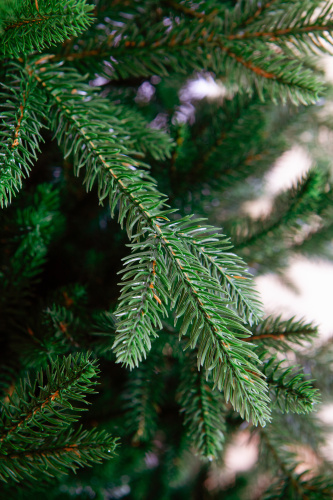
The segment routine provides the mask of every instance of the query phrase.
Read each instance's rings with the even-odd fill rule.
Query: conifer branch
[[[263,369],[270,391],[270,395],[274,404],[284,413],[294,412],[297,413],[308,413],[312,411],[315,404],[318,403],[318,390],[313,388],[311,381],[307,379],[301,371],[291,367],[283,368],[283,361],[278,361],[276,355],[272,357],[268,351],[263,351],[260,357],[264,362]]]
[[[131,245],[133,253],[125,259],[125,267],[122,271],[124,284],[116,314],[117,322],[117,336],[113,344],[113,349],[118,359],[131,369],[138,365],[146,356],[151,347],[151,339],[157,336],[156,329],[162,329],[160,315],[167,316],[166,306],[168,299],[167,295],[163,292],[164,286],[162,285],[165,268],[159,255],[157,247],[158,242],[156,238],[150,237],[144,242]]]
[[[182,369],[182,374],[181,383],[178,390],[178,401],[181,407],[181,412],[185,414],[184,424],[187,429],[187,435],[196,452],[200,456],[210,460],[217,457],[223,448],[225,429],[225,423],[224,419],[225,405],[222,394],[218,391],[214,390],[211,384],[206,378],[202,372],[197,370],[194,356],[192,355],[186,357],[186,361]]]
[[[228,11],[225,22],[226,32],[229,34],[234,33],[242,35],[242,34],[252,30],[257,30],[261,26],[274,26],[280,23],[296,23],[299,18],[310,17],[317,8],[324,5],[318,0],[296,0],[293,2],[281,0],[244,0],[236,3],[234,9]]]
[[[209,31],[198,24],[189,35],[188,30],[180,31],[179,36],[174,35],[168,39],[167,35],[159,38],[155,37],[151,40],[133,41],[124,37],[123,42],[114,47],[102,46],[98,49],[85,50],[64,56],[67,61],[81,60],[83,64],[92,59],[99,59],[101,63],[106,59],[113,58],[113,70],[110,76],[109,68],[106,75],[113,80],[125,79],[131,76],[143,76],[147,77],[153,74],[165,76],[172,70],[181,72],[198,71],[203,69],[221,74],[221,68],[229,74],[231,80],[241,82],[241,89],[256,86],[262,100],[265,88],[274,99],[278,98],[285,100],[290,99],[295,103],[302,103],[307,104],[315,102],[318,98],[318,93],[324,89],[321,83],[310,71],[302,68],[300,63],[274,51],[263,41],[255,40],[251,46],[242,40],[229,40],[220,35],[215,35],[211,27]],[[178,56],[179,52],[182,57],[181,68]],[[277,71],[276,67],[283,67],[283,71]],[[56,58],[62,61],[61,55]]]
[[[245,247],[249,248],[259,244],[262,245],[267,239],[278,238],[281,234],[288,235],[288,231],[297,227],[299,219],[305,220],[307,217],[311,216],[316,207],[321,204],[323,197],[326,197],[325,189],[326,183],[326,175],[317,169],[310,169],[307,174],[290,189],[283,193],[276,199],[272,211],[269,216],[264,219],[256,221],[249,220],[245,230],[245,223],[243,229],[240,225],[234,229],[234,236],[233,240],[237,251]]]
[[[40,133],[42,126],[41,122],[46,118],[43,109],[45,105],[45,99],[38,88],[34,80],[20,71],[14,62],[6,65],[6,70],[10,76],[10,82],[1,84],[2,90],[0,94],[0,206],[7,206],[22,186],[22,179],[29,174],[33,160],[37,159],[36,151],[40,151],[39,144],[42,140]]]
[[[262,439],[262,443],[275,462],[279,470],[278,478],[265,493],[263,497],[264,500],[283,500],[290,497],[300,500],[313,500],[330,499],[333,491],[333,482],[330,476],[324,471],[312,477],[307,476],[305,472],[297,473],[297,468],[299,464],[299,458],[295,457],[295,454],[288,450],[287,442],[285,448],[281,444],[281,437],[280,439],[271,425],[270,428],[266,430],[261,429],[260,434]]]
[[[122,226],[126,222],[129,237],[142,240],[150,236],[157,239],[161,247],[169,284],[163,290],[163,284],[152,296],[160,304],[161,298],[171,293],[177,318],[184,316],[180,334],[185,336],[192,322],[189,344],[193,349],[198,345],[198,364],[212,371],[213,381],[219,389],[226,388],[226,397],[245,418],[262,423],[269,418],[266,405],[265,384],[259,371],[249,360],[257,358],[251,349],[246,348],[241,338],[249,334],[236,314],[228,306],[229,300],[217,297],[221,286],[186,248],[166,216],[171,210],[163,210],[164,202],[151,179],[143,170],[139,170],[139,163],[125,157],[126,149],[118,145],[115,137],[110,137],[109,126],[96,120],[93,109],[95,99],[84,102],[77,92],[81,80],[72,72],[66,72],[66,82],[53,67],[44,65],[47,59],[42,59],[43,71],[35,64],[26,68],[41,84],[53,102],[53,114],[50,126],[54,131],[67,156],[73,151],[76,174],[84,165],[86,169],[85,183],[90,190],[97,179],[100,202],[109,197],[112,215],[119,203],[119,221]],[[135,364],[134,359],[140,359],[136,351],[132,351],[132,344],[124,350],[117,345],[121,353],[117,362],[126,362],[130,367]],[[140,275],[133,279],[131,285],[142,282]],[[184,219],[183,231],[188,226],[188,218]],[[149,336],[149,320],[144,328]],[[182,233],[178,220],[177,231]],[[141,314],[140,321],[144,321],[145,316]],[[85,143],[85,149],[78,148]],[[142,342],[139,349],[145,348]],[[89,87],[83,86],[86,92]]]
[[[219,282],[223,290],[223,294],[227,294],[231,302],[235,303],[235,308],[242,319],[250,324],[258,322],[262,316],[260,303],[257,297],[257,293],[254,289],[250,277],[251,276],[246,270],[244,262],[234,254],[228,252],[232,247],[230,240],[223,235],[215,232],[216,228],[207,226],[204,228],[199,225],[196,227],[191,220],[191,227],[182,229],[178,234],[185,240],[189,248],[194,254],[202,265],[207,269],[211,277]],[[178,226],[176,222],[173,226]]]
[[[81,403],[86,403],[85,396],[95,392],[92,388],[96,383],[94,379],[98,373],[96,362],[89,359],[89,355],[66,356],[61,362],[59,358],[51,362],[47,369],[45,379],[42,370],[37,374],[37,378],[33,383],[28,376],[17,386],[13,394],[9,395],[6,401],[1,404],[3,417],[0,426],[0,478],[5,482],[9,479],[19,482],[23,479],[29,483],[38,479],[41,472],[49,478],[63,474],[69,469],[75,471],[78,466],[88,465],[92,462],[99,463],[102,458],[110,458],[113,454],[117,441],[104,431],[84,431],[81,426],[75,433],[67,427],[78,419],[76,412],[84,410]]]
[[[7,56],[18,57],[25,53],[29,53],[35,50],[40,51],[44,48],[63,42],[65,38],[72,36],[76,36],[84,31],[88,27],[92,20],[90,13],[93,7],[86,4],[86,0],[67,0],[66,2],[62,0],[38,0],[38,3],[27,0],[23,0],[18,2],[3,23],[2,28],[3,32],[0,35],[0,44],[2,56]]]
[[[241,32],[239,28],[227,36],[229,40],[240,40],[265,39],[278,45],[283,44],[284,38],[288,45],[297,48],[303,47],[309,50],[325,52],[327,50],[322,41],[332,44],[333,23],[331,21],[333,5],[330,1],[325,4],[315,1],[308,2],[294,2],[294,4],[284,5],[283,4],[277,5],[277,10],[270,15],[260,16],[256,18],[256,22],[251,26],[252,21],[246,20],[247,28]]]
[[[49,436],[45,438],[40,446],[30,444],[26,444],[22,449],[16,450],[8,450],[5,454],[1,448],[0,455],[0,479],[3,481],[13,480],[17,482],[24,480],[27,485],[33,486],[35,481],[39,480],[41,473],[44,480],[49,480],[55,477],[62,475],[70,470],[75,472],[78,467],[89,466],[93,463],[101,463],[102,459],[109,459],[113,457],[115,449],[117,445],[117,440],[104,431],[99,431],[95,430],[89,431],[84,430],[80,427],[75,433],[71,430],[62,432],[56,436]]]
[[[126,411],[126,428],[130,429],[134,434],[132,441],[135,443],[148,441],[153,437],[157,427],[158,414],[161,410],[160,405],[164,398],[164,381],[160,356],[153,350],[147,360],[134,370],[130,372],[129,378],[124,395],[124,408]]]
[[[284,344],[286,348],[290,348],[294,344],[301,345],[305,342],[311,342],[318,333],[318,327],[310,323],[307,323],[303,320],[297,320],[293,317],[288,320],[281,320],[281,317],[274,318],[272,315],[266,318],[252,329],[253,334],[249,339],[245,339],[245,341],[257,342],[280,349]]]
[[[138,30],[135,22],[129,24],[126,29],[121,29],[100,43],[98,48],[87,41],[86,45],[56,57],[60,60],[77,61],[81,66],[89,63],[89,67],[97,69],[99,59],[99,72],[103,71],[101,66],[105,60],[109,63],[104,73],[113,80],[156,74],[166,76],[170,70],[181,72],[209,70],[219,74],[226,72],[230,79],[248,91],[254,84],[263,100],[265,89],[274,99],[279,98],[283,100],[290,99],[294,102],[308,104],[315,101],[323,88],[320,81],[302,64],[296,53],[291,54],[283,44],[278,50],[270,44],[274,35],[246,37],[243,32],[237,32],[237,23],[232,19],[238,19],[240,13],[238,4],[232,13],[223,10],[226,19],[219,18],[215,11],[198,18],[195,14],[192,22],[185,19],[175,23],[172,30],[166,29],[162,22],[147,33],[143,30]],[[299,32],[295,29],[295,41],[304,34],[318,47],[316,40],[316,25],[311,24]],[[324,39],[328,39],[331,26],[326,13],[320,24],[320,32],[325,34]],[[289,30],[283,24],[285,18],[281,16],[282,30]],[[252,3],[249,11],[255,15]],[[276,37],[284,32],[276,30]],[[263,9],[260,9],[259,18]]]
[[[4,417],[0,425],[0,442],[14,449],[19,450],[27,444],[36,442],[41,436],[41,432],[48,434],[56,434],[65,427],[78,419],[69,411],[76,410],[69,401],[84,402],[84,396],[94,392],[90,387],[97,382],[90,380],[97,375],[96,362],[91,362],[88,356],[77,355],[73,357],[69,355],[61,364],[59,360],[54,361],[46,373],[46,380],[44,381],[43,371],[39,372],[36,380],[32,383],[29,378],[21,382],[20,386],[13,395],[9,396],[9,405],[3,406]],[[38,387],[40,392],[35,394]]]
[[[221,298],[220,284],[200,264],[193,255],[180,247],[179,242],[179,235],[189,230],[188,225],[189,217],[181,221],[165,223],[162,226],[169,226],[173,233],[169,233],[167,241],[173,257],[166,253],[166,266],[171,287],[172,306],[175,310],[175,322],[183,316],[182,322],[179,332],[179,337],[189,334],[187,347],[198,348],[198,369],[202,366],[211,373],[214,384],[219,390],[223,389],[225,397],[246,419],[252,419],[254,423],[261,422],[269,418],[265,408],[266,397],[265,392],[266,386],[257,368],[251,363],[250,358],[254,361],[256,357],[252,351],[244,351],[244,345],[241,339],[248,334],[238,317],[228,306],[229,298]],[[262,401],[257,401],[256,390],[262,390]],[[238,397],[242,402],[240,407]]]
[[[255,38],[268,38],[272,41],[276,42],[279,37],[288,36],[292,35],[292,36],[296,37],[299,35],[304,34],[309,32],[314,33],[323,31],[328,32],[333,31],[333,24],[329,23],[323,26],[315,24],[311,24],[307,26],[292,27],[281,29],[276,29],[271,31],[255,32],[249,32],[227,36],[229,40],[241,40]]]

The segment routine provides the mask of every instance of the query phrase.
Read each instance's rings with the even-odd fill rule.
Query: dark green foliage
[[[309,480],[304,479],[305,473],[297,474],[293,470],[289,470],[281,480],[271,488],[263,498],[263,500],[273,500],[288,498],[292,498],[296,500],[301,500],[306,497],[310,500],[315,500],[330,499],[333,484],[330,476],[326,474],[320,477],[320,479],[316,478]]]
[[[1,324],[3,331],[13,325],[21,325],[27,309],[31,306],[35,287],[39,280],[42,267],[45,263],[48,249],[52,241],[61,231],[64,221],[59,209],[60,205],[59,193],[48,185],[39,185],[34,194],[25,198],[26,206],[21,208],[10,207],[9,211],[1,214],[2,222],[1,235],[2,239],[1,258]]]
[[[283,361],[278,361],[276,356],[268,358],[266,351],[262,355],[264,362],[263,373],[264,373],[272,395],[272,399],[280,410],[285,413],[291,412],[302,413],[307,413],[313,410],[313,405],[318,402],[318,391],[312,387],[312,383],[306,377],[302,372],[292,367],[285,367]]]
[[[333,129],[329,119],[321,118],[322,104],[318,97],[331,98],[316,67],[316,54],[326,52],[332,41],[332,3],[315,0],[232,1],[116,0],[69,1],[39,0],[13,0],[0,4],[1,77],[0,172],[0,242],[0,335],[2,421],[0,431],[0,477],[5,483],[4,496],[29,500],[47,494],[48,498],[205,499],[225,497],[246,500],[254,495],[260,475],[269,472],[278,481],[259,498],[331,498],[333,489],[324,459],[312,474],[300,473],[299,449],[306,446],[318,457],[325,432],[310,413],[332,386],[332,341],[322,348],[308,344],[318,332],[313,324],[299,319],[263,318],[262,306],[251,275],[276,270],[281,274],[292,256],[299,253],[332,257],[332,193],[329,161],[317,152],[318,162],[293,187],[277,195],[270,213],[256,221],[244,215],[244,203],[264,191],[264,175],[283,151],[301,140],[304,127]],[[230,440],[244,431],[260,440],[263,455],[252,471],[212,491],[213,475],[223,463]],[[211,102],[191,97],[188,84],[194,82],[199,71],[201,83],[214,82],[221,96]],[[99,395],[93,390],[99,356],[102,375]],[[92,405],[76,425],[87,395]],[[120,436],[122,444],[118,457],[113,453],[117,443],[109,434]],[[88,464],[92,471],[77,469]]]
[[[157,240],[151,237],[143,244],[139,243],[131,245],[132,250],[140,249],[125,259],[125,268],[121,271],[123,280],[126,280],[123,287],[117,312],[117,337],[113,345],[114,352],[119,360],[131,368],[138,365],[146,356],[151,347],[151,339],[157,336],[156,329],[161,329],[162,325],[160,317],[167,314],[164,304],[168,299],[161,286],[165,269],[162,259],[158,258]]]
[[[100,463],[102,459],[110,459],[113,455],[116,445],[115,439],[111,437],[104,431],[83,431],[80,427],[77,432],[73,434],[72,430],[61,432],[55,437],[51,435],[42,440],[43,442],[33,446],[25,445],[23,450],[4,450],[4,457],[2,457],[2,466],[0,472],[3,479],[9,478],[16,481],[25,480],[38,480],[38,475],[43,472],[43,479],[45,479],[44,474],[51,479],[64,473],[68,473],[68,469],[75,471],[78,467],[91,466],[91,463]],[[31,486],[35,486],[33,482]]]
[[[198,454],[211,460],[217,457],[223,448],[224,441],[226,408],[221,393],[214,388],[210,381],[207,381],[203,373],[197,371],[194,356],[187,356],[183,370],[181,383],[179,389],[179,402],[181,410],[184,414],[184,423],[190,443]]]
[[[266,318],[252,329],[253,335],[251,339],[252,342],[259,342],[259,343],[280,349],[285,344],[286,348],[290,348],[292,344],[301,345],[306,341],[311,342],[318,334],[318,328],[310,323],[308,324],[301,320],[297,320],[294,318],[284,321],[280,318],[275,318],[271,316]]]
[[[167,76],[170,71],[185,72],[208,70],[213,71],[219,76],[227,73],[231,83],[241,83],[242,88],[250,89],[256,86],[261,96],[265,87],[275,97],[290,98],[296,102],[313,102],[318,91],[322,89],[319,81],[296,57],[285,44],[284,37],[280,40],[279,33],[272,32],[271,36],[280,49],[280,54],[275,50],[269,37],[249,36],[239,21],[240,7],[236,7],[231,13],[221,12],[225,19],[216,15],[216,11],[212,8],[205,12],[192,11],[193,16],[186,16],[187,10],[179,9],[183,14],[179,19],[179,12],[174,12],[168,7],[153,1],[146,2],[151,18],[155,21],[153,26],[145,24],[143,12],[138,9],[131,17],[131,22],[121,26],[118,32],[109,37],[101,32],[98,49],[94,44],[98,35],[89,38],[84,45],[70,54],[65,54],[65,58],[97,69],[95,60],[100,61],[99,73],[102,71],[102,62],[108,60],[109,64],[104,73],[114,79],[125,79],[132,77],[156,75]],[[295,33],[296,47],[302,46],[303,38],[307,36],[307,30],[300,31],[294,26],[289,30],[289,35]],[[322,12],[318,37],[322,35],[323,25],[330,32],[329,13]],[[296,2],[296,8],[292,10],[292,17],[297,11],[301,19],[305,8],[304,3]],[[240,8],[244,10],[253,10],[253,2],[247,2]],[[164,23],[163,15],[169,16],[170,22]],[[308,5],[319,3],[310,1]],[[173,30],[167,29],[172,24]],[[253,26],[257,25],[254,18]],[[283,66],[283,71],[277,70]],[[109,22],[112,27],[112,18]]]
[[[88,27],[92,20],[90,12],[93,8],[83,0],[70,0],[65,2],[56,0],[37,0],[33,1],[27,0],[17,0],[10,3],[5,11],[5,16],[2,20],[0,36],[1,52],[3,56],[11,56],[18,57],[25,53],[30,53],[35,50],[41,51],[43,48],[51,46],[63,41],[71,36],[76,36]]]
[[[20,384],[20,388],[13,395],[8,397],[9,405],[4,407],[4,416],[1,427],[1,442],[13,447],[21,448],[24,443],[32,444],[40,436],[40,432],[54,434],[68,426],[74,420],[66,410],[74,408],[67,400],[82,401],[83,393],[92,393],[90,380],[96,373],[94,364],[89,363],[88,359],[77,357],[72,359],[70,355],[61,366],[57,360],[46,373],[46,384],[43,380],[43,372],[39,372],[37,380],[32,383],[28,377]],[[35,395],[37,386],[40,391]],[[81,387],[80,382],[87,385]],[[53,421],[53,416],[58,417]],[[57,409],[53,414],[53,409]]]
[[[84,431],[80,428],[75,434],[72,429],[67,429],[69,425],[77,420],[78,416],[75,412],[82,410],[81,404],[86,402],[84,396],[94,392],[91,386],[96,384],[96,380],[92,380],[98,373],[95,362],[89,361],[89,356],[79,355],[74,357],[69,356],[61,362],[57,360],[51,363],[44,376],[42,370],[37,374],[37,378],[32,382],[29,376],[21,380],[13,394],[6,397],[7,401],[2,404],[2,418],[0,430],[1,439],[0,456],[0,478],[5,481],[12,479],[16,481],[27,480],[37,480],[40,473],[45,471],[49,477],[63,473],[69,468],[75,471],[77,467],[98,461],[102,458],[108,458],[115,447],[115,440],[104,432]]]
[[[149,126],[149,122],[145,120],[142,114],[128,106],[120,105],[111,101],[117,100],[115,98],[108,100],[104,100],[100,99],[98,103],[100,106],[94,100],[94,113],[98,112],[99,116],[99,120],[104,119],[118,134],[118,141],[121,139],[125,144],[128,150],[133,150],[133,153],[138,152],[145,156],[148,154],[156,160],[164,160],[170,157],[174,144],[170,137],[163,131]]]
[[[145,442],[149,442],[155,434],[158,427],[157,422],[158,414],[161,410],[160,405],[164,398],[163,392],[164,390],[164,380],[162,367],[157,364],[160,363],[160,357],[155,350],[150,355],[148,359],[137,368],[131,372],[124,395],[124,407],[126,411],[127,419],[126,426],[134,432],[133,443]]]
[[[174,179],[174,190],[180,189],[179,185],[185,185],[189,183],[197,183],[200,189],[202,182],[215,182],[220,189],[226,189],[225,183],[232,185],[237,180],[241,180],[243,175],[249,174],[251,157],[256,157],[262,152],[263,142],[266,148],[267,138],[263,141],[270,117],[268,104],[263,105],[256,93],[252,97],[236,94],[233,99],[226,99],[212,115],[212,104],[206,111],[208,117],[204,116],[201,123],[194,123],[191,128],[187,123],[180,132],[180,144],[176,151]],[[238,136],[244,137],[244,142],[238,143]],[[200,132],[200,142],[196,139]],[[259,174],[257,164],[255,174]],[[237,142],[237,150],[234,149]]]
[[[0,164],[1,172],[0,195],[0,203],[2,207],[7,205],[22,185],[22,181],[28,174],[32,165],[37,158],[36,151],[40,151],[39,144],[42,140],[40,129],[45,118],[46,105],[45,98],[32,77],[25,78],[20,69],[13,63],[5,66],[5,70],[12,75],[7,85],[2,84],[2,89],[0,106],[1,110],[0,139]]]
[[[256,355],[240,340],[248,332],[232,309],[226,307],[237,296],[241,313],[250,308],[249,322],[255,321],[255,315],[259,311],[251,285],[237,286],[231,276],[216,279],[211,273],[211,260],[206,259],[204,268],[192,248],[193,244],[207,246],[207,253],[210,252],[211,229],[199,226],[189,218],[170,222],[166,216],[174,211],[162,210],[165,205],[150,176],[140,169],[140,163],[124,156],[125,144],[115,135],[111,141],[108,122],[97,121],[94,91],[90,91],[92,99],[82,102],[81,93],[88,94],[89,88],[80,82],[79,74],[67,71],[57,74],[55,66],[43,66],[41,73],[38,61],[27,68],[46,89],[56,114],[50,125],[61,144],[64,139],[65,156],[74,153],[74,167],[77,175],[83,167],[86,171],[84,182],[90,191],[97,179],[100,203],[108,197],[112,216],[118,204],[119,208],[118,220],[123,227],[125,219],[128,236],[132,239],[144,239],[144,243],[136,243],[132,248],[145,250],[130,260],[125,276],[127,280],[117,317],[121,319],[118,330],[119,335],[114,344],[118,360],[133,368],[140,361],[150,347],[149,336],[155,335],[153,327],[158,325],[157,312],[162,310],[170,294],[177,318],[184,317],[179,336],[185,335],[190,324],[197,317],[191,330],[189,345],[193,348],[199,344],[198,363],[207,369],[213,365],[213,381],[220,390],[229,385],[229,377],[235,378],[235,387],[229,387],[225,396],[243,416],[263,423],[269,414],[266,407],[265,384],[255,366],[250,364],[244,356],[256,359]],[[227,259],[229,272],[243,272],[242,262],[228,254]],[[99,97],[96,97],[97,111],[100,103]],[[262,393],[262,401],[258,400],[258,393]],[[74,105],[75,115],[70,113]],[[214,237],[218,243],[221,237]]]
[[[232,303],[235,310],[242,319],[251,325],[260,321],[262,315],[257,294],[253,287],[251,276],[244,268],[244,262],[229,251],[232,247],[231,243],[225,236],[215,232],[215,227],[208,227],[205,229],[199,225],[196,229],[191,227],[182,233],[188,248],[195,255],[199,261],[207,270],[212,278],[219,282],[223,290],[223,296],[227,296]]]

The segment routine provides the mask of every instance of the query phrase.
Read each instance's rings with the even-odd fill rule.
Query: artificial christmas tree
[[[1,376],[0,475],[3,498],[127,498],[131,499],[226,498],[332,498],[333,484],[329,464],[322,458],[320,449],[325,431],[312,412],[332,380],[330,345],[309,347],[318,329],[298,319],[265,318],[250,275],[274,270],[282,273],[293,253],[331,255],[330,240],[333,224],[329,165],[322,160],[291,188],[277,197],[268,216],[255,220],[243,216],[241,203],[256,196],[264,175],[304,126],[304,116],[318,129],[320,100],[331,95],[317,66],[317,54],[329,50],[333,28],[331,3],[312,0],[234,1],[101,1],[10,0],[1,3],[1,134],[0,138],[1,254]],[[255,469],[230,485],[210,491],[206,477],[223,466],[226,446],[241,428],[258,440],[261,454]],[[216,78],[224,97],[218,101],[185,101],[186,85],[198,72]],[[303,449],[311,449],[321,464],[306,474],[301,468]],[[77,421],[88,400],[91,408]],[[263,475],[273,484],[260,486]],[[116,274],[121,276],[120,293]]]

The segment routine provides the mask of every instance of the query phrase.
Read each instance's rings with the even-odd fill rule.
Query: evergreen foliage
[[[81,1],[71,0],[65,3],[59,2],[55,0],[35,0],[34,2],[17,0],[19,1],[8,2],[7,8],[3,9],[4,17],[2,18],[1,31],[2,56],[10,56],[19,57],[23,54],[32,52],[36,50],[40,51],[46,47],[62,42],[67,38],[78,35],[88,27],[91,21],[90,11],[92,10],[92,6],[87,5],[84,0]]]
[[[195,361],[190,357],[184,365],[182,381],[179,390],[179,402],[185,415],[184,423],[188,428],[187,432],[192,445],[197,452],[206,458],[212,459],[218,456],[219,451],[223,450],[225,426],[225,420],[224,415],[226,412],[223,398],[220,392],[213,389],[212,384],[205,380],[201,372],[197,372]]]
[[[43,141],[40,134],[41,122],[46,116],[42,109],[46,104],[43,94],[39,91],[35,81],[31,78],[25,79],[19,69],[12,63],[5,66],[5,70],[11,73],[11,78],[8,86],[2,83],[3,91],[1,95],[1,107],[3,111],[1,114],[1,169],[2,170],[0,200],[1,206],[7,205],[11,198],[22,187],[22,180],[29,172],[33,161],[37,159],[36,151],[39,151],[39,142]]]
[[[0,478],[5,481],[12,479],[18,482],[24,479],[29,481],[38,479],[38,474],[43,473],[51,478],[64,472],[69,468],[75,471],[78,466],[88,465],[90,461],[96,462],[103,458],[108,458],[115,447],[115,440],[103,431],[83,431],[79,429],[75,434],[71,429],[67,429],[70,424],[76,421],[77,417],[74,412],[82,410],[79,405],[73,407],[71,400],[78,404],[84,402],[84,396],[93,392],[91,386],[97,382],[91,380],[98,372],[96,368],[96,362],[90,362],[88,356],[76,356],[72,358],[70,355],[60,363],[58,359],[48,367],[44,382],[42,370],[38,373],[35,381],[31,382],[29,376],[19,382],[13,394],[7,396],[7,401],[2,405],[1,439],[1,461]]]
[[[322,159],[291,187],[275,197],[270,213],[255,220],[244,216],[241,203],[255,197],[271,164],[299,137],[308,116],[314,130],[321,126],[320,99],[331,98],[317,64],[318,55],[331,50],[333,4],[316,0],[231,1],[83,0],[8,0],[0,4],[0,203],[1,377],[0,473],[5,495],[25,499],[46,495],[50,498],[127,498],[134,499],[229,498],[332,498],[333,486],[320,447],[325,432],[311,414],[333,382],[331,346],[308,348],[317,333],[317,326],[295,318],[265,317],[252,275],[274,270],[282,276],[291,256],[299,253],[332,257],[330,242],[333,227],[330,165]],[[244,483],[212,493],[206,480],[211,461],[221,468],[231,436],[243,429],[259,439],[261,454],[253,478],[258,478],[263,471],[276,476],[276,484],[255,496],[260,483],[244,474]],[[183,120],[187,85],[198,73],[215,80],[223,95],[220,102],[187,100],[193,116]],[[302,473],[297,449],[309,446],[322,465],[310,473]],[[77,421],[88,396],[92,405],[79,427]],[[99,393],[94,392],[98,356],[102,374]],[[94,465],[91,472],[77,468]],[[116,282],[117,272],[121,277],[120,289]]]

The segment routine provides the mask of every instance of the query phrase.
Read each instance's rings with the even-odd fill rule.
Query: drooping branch
[[[227,306],[229,299],[219,283],[200,263],[195,255],[190,253],[166,216],[171,212],[165,209],[164,199],[156,189],[154,182],[140,167],[140,163],[127,157],[125,145],[119,148],[116,135],[110,138],[109,125],[101,121],[94,115],[93,100],[99,101],[90,88],[82,83],[73,71],[61,79],[53,66],[47,67],[43,59],[43,70],[39,71],[41,62],[26,67],[46,91],[53,104],[51,128],[56,131],[59,143],[64,145],[66,156],[74,150],[74,162],[77,174],[84,165],[86,170],[85,181],[89,190],[97,179],[100,201],[109,198],[112,215],[119,203],[119,223],[125,224],[130,238],[134,238],[138,241],[146,241],[150,258],[146,263],[154,261],[155,237],[162,253],[169,284],[163,283],[160,274],[159,287],[147,295],[147,310],[139,316],[145,330],[145,312],[151,318],[156,317],[156,305],[162,306],[162,298],[171,293],[176,311],[176,317],[184,317],[180,335],[185,335],[189,329],[189,346],[198,348],[198,363],[207,369],[213,365],[213,380],[220,390],[229,383],[229,377],[235,380],[235,389],[229,388],[226,396],[244,417],[262,423],[268,416],[265,395],[265,384],[259,371],[248,359],[257,358],[251,349],[246,349],[247,360],[244,356],[244,344],[241,339],[248,332],[237,315]],[[141,355],[130,341],[129,351],[116,343],[116,349],[120,349],[119,361],[124,363],[124,357],[132,356],[139,361]],[[88,105],[73,88],[81,87],[84,92],[93,93]],[[130,278],[133,285],[141,281],[140,272]],[[140,341],[139,348],[145,352],[149,344]],[[133,311],[137,321],[140,310],[135,307]],[[83,150],[76,145],[81,142],[87,147]],[[131,314],[131,300],[127,311]],[[185,218],[184,228],[189,224]],[[153,237],[149,243],[148,234]],[[263,398],[257,398],[260,392]]]

